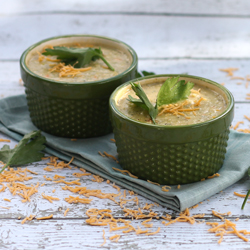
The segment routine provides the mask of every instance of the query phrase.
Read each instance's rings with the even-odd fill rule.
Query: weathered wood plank
[[[54,218],[46,221],[29,221],[22,225],[20,220],[0,220],[0,223],[5,226],[0,227],[1,238],[0,243],[0,248],[17,249],[32,249],[98,249],[104,241],[102,235],[104,229],[107,242],[103,248],[112,249],[161,249],[165,248],[170,249],[248,249],[249,244],[236,236],[231,234],[224,236],[223,242],[219,245],[217,242],[219,237],[207,231],[210,227],[204,223],[192,225],[188,223],[179,223],[173,224],[167,227],[162,225],[159,221],[153,220],[153,226],[149,231],[156,231],[159,226],[161,228],[158,234],[149,236],[143,235],[137,235],[133,232],[125,234],[120,231],[110,232],[108,227],[96,227],[86,225],[85,221],[80,219],[76,220],[72,219],[66,219],[62,220]],[[236,222],[238,229],[246,229],[246,226],[249,225],[249,220],[240,220]],[[121,234],[121,239],[116,243],[108,239],[115,234]],[[141,221],[133,221],[132,224],[136,229],[139,226],[144,229],[141,225]]]
[[[189,17],[175,16],[145,16],[137,15],[133,16],[125,15],[79,15],[71,14],[67,15],[55,14],[42,15],[36,14],[35,15],[7,16],[0,16],[1,29],[0,38],[1,55],[0,59],[5,60],[18,59],[26,48],[35,43],[43,39],[59,35],[72,34],[94,34],[117,38],[131,45],[137,52],[140,58],[226,58],[246,58],[250,53],[250,49],[248,33],[245,28],[250,26],[250,19],[230,18]]]
[[[7,218],[17,219],[20,215],[23,218],[31,214],[34,214],[39,217],[43,216],[47,216],[52,213],[54,214],[56,218],[65,218],[63,214],[68,207],[70,210],[66,218],[87,218],[86,211],[91,208],[107,209],[109,207],[116,218],[124,217],[124,211],[119,205],[112,201],[107,199],[100,199],[96,197],[90,197],[92,200],[90,204],[70,204],[65,201],[65,197],[80,195],[61,188],[66,185],[63,183],[56,183],[54,177],[55,175],[59,175],[65,177],[64,181],[72,181],[79,178],[73,176],[73,173],[83,173],[77,168],[67,169],[61,169],[51,172],[45,171],[46,163],[48,160],[26,166],[28,169],[37,173],[37,175],[27,173],[34,178],[23,183],[26,185],[36,185],[39,181],[38,193],[33,194],[30,202],[22,202],[22,197],[17,195],[13,196],[10,192],[8,188],[3,192],[0,193],[1,206],[0,209],[0,219]],[[212,217],[212,210],[219,211],[223,213],[231,211],[234,217],[248,218],[250,205],[246,205],[245,210],[241,210],[241,206],[243,199],[234,195],[234,191],[242,194],[246,193],[250,186],[250,180],[246,179],[243,179],[227,189],[219,191],[219,192],[208,199],[203,201],[198,207],[192,210],[192,213],[205,213],[207,218]],[[113,183],[107,184],[105,180],[102,183],[92,182],[93,176],[84,176],[80,178],[81,187],[82,186],[92,190],[98,189],[105,193],[119,193],[112,185]],[[153,202],[143,197],[138,196],[139,201],[138,206],[135,201],[128,202],[124,207],[131,209],[143,208],[146,204],[150,204]],[[177,214],[173,211],[161,206],[153,205],[152,210],[160,216],[164,215],[167,213],[175,215]],[[51,203],[42,197],[43,194],[58,198],[60,199]],[[136,197],[134,195],[130,195],[126,189],[126,199],[131,199]],[[8,138],[8,137],[1,134],[1,138]],[[122,187],[120,191],[124,195],[124,190]],[[3,200],[7,198],[11,200],[11,202]],[[1,142],[0,147],[7,143]],[[185,184],[180,187],[185,189]],[[15,145],[13,141],[11,147]],[[44,178],[49,178],[52,180],[47,180]],[[116,201],[120,201],[118,197]]]
[[[30,45],[44,38],[59,35],[77,33],[93,33],[118,38],[128,43],[139,53],[139,70],[153,71],[158,74],[171,73],[184,73],[201,76],[224,84],[233,94],[236,101],[234,125],[241,120],[246,121],[238,128],[249,128],[250,122],[242,116],[249,115],[249,100],[246,100],[246,94],[250,92],[245,80],[239,85],[240,80],[232,80],[218,69],[237,66],[239,70],[234,75],[244,77],[250,74],[249,69],[249,60],[250,45],[248,41],[249,34],[246,28],[250,23],[249,12],[250,2],[246,0],[242,1],[231,0],[225,1],[209,0],[199,1],[171,0],[137,1],[117,1],[111,0],[105,1],[95,0],[91,1],[67,0],[59,1],[21,1],[13,0],[5,2],[0,11],[0,76],[0,98],[24,93],[24,89],[19,82],[20,77],[18,60],[22,52]],[[112,201],[99,199],[94,197],[90,204],[68,204],[64,199],[73,193],[61,189],[64,184],[44,180],[44,175],[53,179],[55,174],[61,174],[67,180],[74,180],[73,172],[81,172],[77,169],[65,169],[54,172],[44,171],[45,161],[26,166],[39,174],[25,184],[46,183],[38,188],[38,192],[32,196],[30,202],[23,203],[20,196],[12,196],[8,189],[0,193],[0,236],[0,248],[13,249],[97,249],[103,243],[102,230],[105,229],[107,241],[103,248],[113,249],[248,249],[250,244],[231,234],[225,236],[220,246],[217,242],[219,238],[207,231],[209,227],[204,223],[192,225],[185,223],[177,223],[166,227],[162,224],[162,220],[152,219],[153,226],[150,230],[155,231],[161,226],[159,234],[149,236],[137,235],[133,232],[126,234],[119,231],[110,233],[108,227],[94,227],[86,224],[86,212],[89,208],[110,209],[115,218],[124,218],[124,213],[121,207]],[[236,223],[238,229],[246,229],[250,232],[250,204],[246,203],[245,210],[240,210],[243,199],[234,195],[234,191],[245,194],[250,186],[250,180],[246,178],[205,200],[196,208],[190,210],[192,214],[205,213],[204,221],[220,221],[212,215],[212,209],[221,213],[232,212],[227,218],[234,222],[236,218],[240,218]],[[90,176],[81,177],[81,186],[85,186],[90,189],[100,189],[107,193],[119,192],[106,182],[100,183],[93,182]],[[43,221],[33,220],[22,225],[18,217],[23,218],[33,213],[36,217],[54,214],[54,219]],[[160,216],[166,213],[177,215],[173,211],[161,206],[153,206],[152,210]],[[61,199],[52,203],[42,198],[42,193]],[[117,243],[109,241],[108,237],[117,233],[121,234],[121,238]],[[140,209],[151,201],[138,195]],[[127,208],[138,209],[134,201],[126,204]],[[141,227],[141,221],[133,220],[132,225]],[[71,208],[66,217],[62,214],[67,208]],[[13,139],[10,144],[13,148],[16,143]],[[10,198],[11,203],[3,199]],[[7,138],[6,136],[0,134],[0,137]],[[1,207],[10,207],[6,209]]]
[[[250,101],[246,99],[247,95],[245,94],[250,93],[250,80],[249,82],[249,86],[245,86],[248,81],[244,80],[232,80],[228,77],[226,73],[219,70],[230,67],[238,68],[234,75],[246,78],[247,75],[250,75],[249,66],[249,60],[196,60],[192,59],[172,60],[147,60],[139,59],[139,70],[143,70],[155,72],[157,74],[186,74],[200,76],[214,81],[220,83],[224,83],[226,88],[228,88],[233,94],[236,102],[245,102],[249,103]],[[19,61],[14,61],[12,62],[0,62],[0,76],[1,74],[0,82],[1,90],[0,97],[5,97],[7,96],[20,94],[24,93],[24,87],[20,83],[20,76]],[[237,84],[242,83],[239,85]]]
[[[168,14],[188,14],[205,15],[203,14],[212,15],[227,15],[248,16],[250,6],[249,1],[245,0],[238,1],[232,0],[223,1],[211,0],[198,1],[192,0],[188,1],[182,0],[175,0],[174,2],[170,0],[150,0],[146,1],[140,0],[135,1],[131,0],[123,1],[117,1],[113,0],[103,1],[96,0],[88,1],[83,1],[73,0],[69,1],[65,0],[58,2],[59,1],[37,0],[33,1],[21,0],[13,0],[5,3],[1,8],[1,13],[8,14],[19,14],[39,12],[41,13],[45,12],[64,12],[66,13],[70,11],[87,13],[88,12],[124,12],[140,14],[154,13],[159,14],[163,13]]]

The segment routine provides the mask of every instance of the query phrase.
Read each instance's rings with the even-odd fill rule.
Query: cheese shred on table
[[[64,216],[66,216],[70,209],[68,208],[67,208],[64,213]]]
[[[155,219],[160,219],[159,215],[151,209],[151,207],[159,204],[147,204],[142,207],[139,206],[139,200],[133,191],[128,190],[128,195],[133,197],[127,197],[126,190],[122,193],[120,188],[113,183],[112,185],[118,193],[105,193],[99,189],[89,189],[81,185],[80,179],[72,181],[66,181],[64,176],[55,173],[53,183],[63,183],[62,190],[69,191],[78,195],[65,197],[65,201],[71,204],[77,203],[90,204],[92,200],[90,197],[96,197],[102,199],[109,199],[122,207],[124,215],[124,218],[114,219],[111,209],[103,209],[91,208],[86,211],[87,216],[86,223],[93,226],[105,226],[109,227],[109,232],[116,232],[120,231],[125,234],[132,232],[138,235],[142,234],[147,236],[154,235],[160,232],[161,228],[159,227],[155,230],[151,230],[154,226],[152,222]],[[38,174],[27,169],[16,168],[18,169],[8,168],[0,176],[0,184],[2,185],[0,192],[4,192],[7,187],[12,194],[22,196],[24,202],[30,201],[30,197],[38,191],[39,184],[27,186],[21,182],[32,180],[32,176],[28,176],[27,174]],[[220,224],[217,222],[210,222],[206,224],[212,227],[207,231],[215,233],[216,236],[220,236],[219,243],[220,243],[226,234],[234,234],[245,241],[249,241],[244,235],[250,234],[250,232],[243,230],[236,230],[236,224],[222,217],[231,213],[219,213],[213,210],[213,215],[221,219],[224,224]],[[197,219],[204,218],[204,214],[199,214],[191,215],[188,207],[185,211],[180,213],[179,216],[173,219],[171,215],[167,214],[161,217],[163,226],[168,226],[174,223],[180,222],[184,222],[192,224],[198,223]],[[48,167],[53,171],[64,168],[72,168],[68,165],[73,161],[74,157],[67,163],[61,161],[56,157],[49,157]],[[73,173],[73,176],[80,178],[81,177],[91,175],[94,179],[92,180],[98,182],[99,176],[88,173],[83,169],[78,169],[84,173]],[[42,197],[52,202],[60,199],[42,193]],[[118,242],[122,234],[116,234],[109,237],[109,240]],[[138,209],[131,209],[123,206],[129,202],[134,202]],[[134,220],[143,220],[140,226],[135,227],[130,223]],[[30,215],[23,219],[21,223],[34,219],[35,215]],[[53,213],[52,215],[36,218],[38,220],[44,220],[53,218]],[[113,168],[113,169],[122,173],[130,175],[129,171]],[[167,192],[172,188],[169,186],[163,186],[162,190]],[[106,244],[105,230],[103,230],[103,238],[104,242],[100,245],[102,246]],[[64,213],[65,217],[70,209],[67,208]],[[215,174],[209,178],[219,176],[219,174]],[[157,185],[159,184],[149,181],[147,182]],[[5,198],[4,200],[9,201],[11,199]],[[198,205],[191,207],[194,208],[198,206]],[[106,183],[110,183],[108,179]],[[241,195],[241,197],[245,197],[245,195]],[[5,186],[4,182],[8,183]],[[5,207],[1,208],[10,209]],[[79,197],[84,196],[85,198]]]
[[[250,234],[247,230],[237,230],[236,228],[236,224],[227,219],[225,219],[223,224],[221,224],[214,222],[207,222],[206,224],[211,226],[213,228],[211,228],[207,231],[214,233],[215,233],[216,236],[220,236],[220,238],[218,241],[219,245],[222,242],[224,235],[230,234],[234,234],[246,242],[250,240],[242,235]]]
[[[30,221],[34,219],[35,217],[35,215],[32,215],[28,216],[21,221],[21,224],[23,224],[27,221]]]
[[[42,192],[42,196],[45,200],[46,199],[51,203],[53,203],[53,200],[61,200],[59,198],[46,195],[43,193]]]
[[[2,139],[1,137],[0,142],[12,142],[8,139]]]
[[[105,234],[105,230],[103,230],[103,236],[104,242],[99,246],[101,246],[105,245],[106,241]]]
[[[53,214],[50,214],[52,215],[41,217],[35,219],[37,220],[45,220],[53,218]]]
[[[239,197],[245,198],[246,196],[246,194],[240,194],[236,192],[234,192],[234,196],[235,195]],[[249,194],[248,199],[250,196]]]

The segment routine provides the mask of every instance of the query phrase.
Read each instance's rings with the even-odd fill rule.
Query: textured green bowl
[[[234,109],[234,102],[232,94],[226,88],[215,82],[200,77],[185,75],[180,75],[182,79],[205,85],[219,91],[224,95],[228,102],[227,109],[219,116],[214,119],[205,122],[192,125],[174,126],[164,126],[142,123],[129,118],[120,112],[116,104],[120,94],[123,88],[129,85],[129,82],[118,87],[112,94],[110,98],[110,112],[119,159],[119,162],[123,168],[142,179],[164,184],[174,185],[195,182],[207,177],[215,173],[221,168],[225,156],[230,125],[233,119]],[[169,77],[178,75],[157,75],[137,79],[134,81],[140,81],[141,86],[145,82],[153,81],[156,77],[158,81],[163,82]]]
[[[135,51],[128,45],[120,41],[110,38],[91,35],[70,35],[68,36],[54,37],[39,42],[29,47],[22,55],[20,59],[21,76],[24,83],[28,106],[32,122],[40,129],[46,132],[57,136],[73,138],[84,138],[100,136],[104,135],[112,131],[111,124],[109,118],[109,98],[114,89],[123,83],[134,78],[136,73],[138,59]],[[79,83],[72,83],[55,81],[35,74],[27,67],[27,57],[31,51],[36,50],[38,46],[53,45],[59,45],[68,42],[77,42],[84,42],[98,46],[104,45],[116,48],[121,50],[128,54],[131,59],[131,65],[126,71],[114,77],[98,81]]]

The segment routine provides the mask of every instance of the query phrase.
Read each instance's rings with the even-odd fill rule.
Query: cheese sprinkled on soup
[[[121,50],[108,48],[100,46],[104,56],[104,57],[115,70],[114,71],[110,70],[104,62],[100,59],[91,62],[83,68],[74,68],[73,65],[64,65],[61,61],[57,59],[57,56],[45,56],[41,54],[44,51],[33,51],[27,63],[28,66],[31,71],[40,76],[48,78],[57,81],[65,81],[74,83],[78,83],[96,81],[113,77],[123,72],[128,69],[131,64],[131,60],[127,54]],[[68,45],[62,45],[64,46],[81,48],[85,47],[80,45],[75,46],[66,44]]]
[[[174,126],[183,125],[187,125],[199,123],[212,119],[220,115],[227,107],[227,103],[224,97],[219,93],[205,86],[195,84],[188,98],[188,99],[180,101],[176,103],[165,105],[158,107],[158,114],[156,118],[156,125],[169,125]],[[128,96],[130,95],[133,97],[138,98],[135,94],[131,87],[127,87],[120,97],[117,101],[117,105],[119,110],[125,115],[131,118],[140,122],[147,123],[153,123],[147,111],[136,105],[128,100]],[[142,84],[142,87],[148,98],[151,103],[155,105],[158,92],[159,92],[162,83],[151,83],[149,84]]]

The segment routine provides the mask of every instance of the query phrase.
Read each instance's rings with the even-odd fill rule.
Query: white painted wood
[[[249,103],[250,101],[246,99],[248,93],[250,93],[250,81],[242,80],[232,80],[226,73],[219,70],[231,67],[238,68],[238,72],[236,70],[234,76],[244,77],[246,79],[246,75],[250,75],[249,66],[249,60],[215,60],[217,59],[209,60],[196,60],[192,59],[166,60],[161,59],[155,60],[146,60],[140,59],[138,67],[139,71],[143,71],[144,70],[156,73],[157,74],[187,74],[191,75],[200,76],[214,81],[218,83],[224,83],[224,86],[230,90],[233,94],[236,102],[245,102]],[[18,61],[10,62],[9,61],[5,62],[0,62],[0,76],[1,74],[0,82],[1,90],[0,97],[5,97],[7,96],[20,94],[24,93],[24,88],[20,80],[20,69]],[[247,82],[249,82],[249,86],[245,86]],[[237,84],[242,83],[239,85]]]
[[[55,183],[53,177],[56,175],[64,176],[66,181],[72,181],[78,179],[71,174],[78,172],[82,173],[78,168],[69,170],[70,169],[61,169],[56,171],[50,172],[43,170],[46,166],[45,162],[41,162],[23,166],[39,174],[38,175],[28,174],[28,176],[34,177],[30,180],[23,183],[26,185],[35,185],[39,182],[38,192],[31,197],[31,202],[27,202],[23,203],[21,197],[17,195],[13,196],[10,192],[8,188],[3,192],[0,193],[1,206],[11,208],[7,209],[0,207],[0,219],[6,218],[17,218],[20,216],[23,218],[31,214],[35,214],[37,217],[46,216],[53,213],[55,218],[65,218],[63,214],[68,207],[70,210],[66,218],[87,218],[85,212],[90,208],[97,208],[102,209],[109,208],[117,218],[124,217],[124,213],[122,208],[114,202],[107,199],[103,200],[95,197],[90,197],[92,200],[90,204],[69,204],[64,199],[70,195],[77,196],[79,195],[66,190],[61,189],[66,185],[62,183]],[[245,218],[249,213],[250,209],[250,205],[247,204],[245,210],[241,210],[241,206],[243,199],[234,195],[234,191],[243,194],[250,188],[250,179],[244,178],[236,184],[224,190],[222,190],[208,199],[203,201],[198,207],[192,210],[193,214],[205,213],[207,218],[214,218],[211,213],[212,210],[219,211],[223,213],[230,211],[232,212],[232,216]],[[112,187],[112,183],[107,185],[106,180],[102,183],[92,182],[93,176],[85,176],[80,178],[81,186],[87,187],[87,189],[99,189],[106,193],[119,193],[116,189]],[[139,205],[138,207],[134,201],[128,202],[125,206],[126,208],[133,209],[143,208],[146,204],[151,204],[152,202],[144,197],[138,196],[139,200]],[[177,213],[164,207],[155,205],[151,208],[160,216],[165,215],[165,213],[176,215]],[[42,197],[42,193],[51,196],[61,199],[52,203]],[[126,189],[126,196],[128,200],[135,197],[134,195],[130,196]],[[52,181],[45,180],[45,176],[52,179]],[[3,200],[6,198],[11,199],[11,202]],[[121,191],[122,195],[124,191],[122,187]],[[7,143],[1,143],[1,146]],[[40,185],[45,184],[44,187]]]
[[[206,231],[211,228],[204,223],[191,225],[187,223],[182,223],[174,224],[168,227],[164,227],[160,222],[154,221],[154,226],[151,231],[156,231],[158,227],[162,227],[160,233],[154,236],[137,235],[134,233],[123,234],[118,243],[109,241],[109,237],[116,234],[120,234],[120,231],[110,233],[107,227],[93,227],[87,226],[83,220],[68,219],[64,220],[53,219],[48,221],[38,221],[34,220],[23,225],[21,225],[19,220],[8,220],[4,221],[6,227],[1,227],[0,230],[2,237],[0,245],[3,249],[23,249],[23,245],[27,249],[37,249],[41,248],[50,250],[55,249],[102,249],[100,246],[103,242],[102,231],[104,228],[107,241],[103,249],[160,249],[193,249],[197,250],[202,249],[248,249],[249,244],[240,239],[234,235],[225,235],[224,240],[220,245],[217,242],[219,237]],[[237,222],[237,229],[244,229],[249,220],[241,220]],[[133,226],[141,225],[141,222],[132,222]]]
[[[33,44],[41,40],[58,35],[75,34],[93,34],[106,36],[119,39],[131,45],[137,52],[140,58],[229,58],[249,58],[250,51],[249,36],[248,31],[246,27],[250,27],[250,18],[238,19],[239,18],[201,17],[161,16],[156,15],[152,16],[148,16],[136,15],[132,16],[124,15],[99,15],[51,14],[44,15],[39,14],[29,15],[22,15],[0,16],[0,48],[1,46],[0,60],[18,60],[23,51]]]
[[[4,2],[0,0],[0,98],[24,93],[24,88],[19,82],[20,76],[18,59],[23,51],[30,45],[42,39],[52,36],[76,33],[93,33],[117,38],[126,42],[136,49],[139,56],[139,70],[153,71],[158,74],[171,73],[179,74],[184,73],[200,76],[222,83],[233,93],[236,103],[233,125],[242,120],[245,122],[238,128],[249,128],[250,122],[244,118],[244,114],[250,116],[249,110],[250,100],[246,100],[246,94],[250,92],[250,86],[246,88],[246,81],[242,81],[241,85],[237,85],[241,80],[232,80],[219,70],[220,68],[235,67],[240,68],[234,75],[244,77],[250,74],[249,69],[249,58],[250,47],[248,29],[250,23],[249,12],[250,2],[246,0],[242,1],[234,0],[223,1],[211,0],[198,1],[194,0],[187,1],[183,0],[172,1],[168,0],[132,1],[112,0],[102,1],[98,0],[86,1],[73,0],[69,1],[10,0]],[[72,176],[72,172],[81,172],[77,169],[67,169],[50,172],[45,171],[46,161],[27,165],[30,170],[38,172],[27,184],[45,183],[32,198],[30,203],[22,203],[20,197],[11,195],[9,190],[0,193],[0,205],[11,209],[0,208],[0,248],[7,249],[98,249],[103,242],[102,229],[106,231],[107,242],[103,248],[114,249],[248,249],[250,245],[233,235],[226,235],[220,246],[217,242],[218,238],[213,234],[207,232],[209,227],[204,223],[192,225],[185,223],[177,223],[165,228],[162,224],[162,220],[153,220],[152,232],[161,227],[160,233],[152,236],[138,235],[134,233],[109,232],[108,227],[100,227],[88,226],[85,221],[87,209],[94,207],[102,209],[111,208],[115,218],[124,218],[124,213],[118,205],[109,200],[102,200],[94,197],[90,204],[68,204],[64,199],[72,193],[61,189],[64,184],[56,184],[51,181],[46,181],[43,176],[52,177],[56,174],[64,175],[67,180],[77,179]],[[205,213],[204,221],[220,221],[212,215],[212,210],[223,212],[233,212],[227,218],[233,221],[239,217],[239,221],[235,222],[238,229],[246,229],[250,232],[250,204],[247,202],[245,209],[241,210],[243,199],[234,195],[234,191],[244,194],[250,187],[250,179],[244,178],[237,183],[205,200],[196,208],[191,210],[192,214]],[[81,177],[81,185],[91,189],[100,189],[107,193],[117,192],[113,187],[105,182],[101,183],[92,182],[90,177]],[[44,216],[54,213],[54,219],[43,221],[33,220],[22,225],[18,217],[23,218],[28,215]],[[166,213],[177,215],[172,210],[159,206],[154,206],[153,211],[157,212],[160,216]],[[61,199],[52,203],[42,198],[42,192]],[[121,238],[118,243],[112,242],[107,238],[117,233],[121,233]],[[140,208],[151,201],[138,195]],[[133,209],[138,209],[134,202],[129,202],[126,207]],[[66,208],[71,208],[66,217],[63,214]],[[141,221],[132,221],[133,226],[140,225]],[[13,148],[16,143],[13,139],[10,144]],[[3,198],[11,198],[11,202],[4,201]],[[9,138],[1,133],[0,138]],[[0,147],[5,144],[0,142]],[[56,191],[52,193],[54,187]]]
[[[156,231],[158,227],[162,227],[160,233],[153,236],[137,235],[133,232],[128,234],[124,234],[120,231],[114,232],[109,232],[108,226],[100,227],[88,226],[85,221],[88,217],[85,214],[88,208],[111,209],[115,218],[124,218],[124,214],[118,205],[110,201],[94,198],[90,205],[78,204],[68,204],[62,199],[70,194],[68,191],[62,191],[59,187],[64,185],[57,184],[53,185],[51,181],[43,181],[43,175],[53,178],[56,173],[66,177],[67,180],[72,180],[72,172],[81,172],[77,169],[65,169],[54,172],[45,172],[43,169],[44,165],[44,161],[35,167],[29,166],[29,170],[36,171],[39,175],[26,183],[46,182],[45,186],[39,188],[39,192],[33,196],[30,203],[22,203],[19,197],[11,198],[11,202],[3,201],[3,198],[12,196],[6,191],[0,194],[1,206],[11,207],[9,210],[1,209],[0,222],[2,226],[0,230],[2,237],[0,244],[2,248],[6,247],[11,244],[12,249],[22,249],[25,245],[25,249],[37,249],[39,246],[48,249],[56,248],[57,249],[73,247],[73,249],[81,248],[94,249],[103,243],[102,234],[102,230],[105,230],[107,238],[117,233],[123,235],[118,243],[112,243],[107,239],[106,247],[123,249],[124,247],[134,249],[162,249],[163,246],[173,249],[207,249],[216,248],[219,246],[217,242],[218,238],[213,234],[206,232],[210,228],[204,223],[191,225],[188,223],[177,223],[166,227],[162,224],[162,220],[152,220],[153,226],[151,231]],[[202,202],[197,208],[190,210],[192,214],[206,213],[204,218],[197,221],[215,221],[219,222],[220,220],[212,215],[212,210],[218,211],[222,213],[232,212],[232,215],[225,217],[237,224],[237,229],[245,229],[250,230],[249,218],[250,204],[247,204],[245,210],[241,210],[240,207],[243,199],[234,195],[233,192],[245,193],[250,185],[250,180],[242,181]],[[233,235],[227,235],[220,247],[224,248],[235,249],[236,243],[240,250],[247,246],[245,242]],[[116,192],[111,186],[104,183],[95,183],[91,182],[89,177],[81,178],[82,186],[86,186],[91,189],[98,189],[100,188],[106,192]],[[35,220],[21,224],[22,219],[32,214],[38,217],[54,214],[53,219],[46,221],[39,221]],[[42,192],[48,195],[61,198],[61,200],[50,203],[40,197]],[[160,206],[152,208],[156,212],[161,216],[167,213],[175,215],[172,211]],[[142,197],[139,197],[140,202],[138,206],[142,208],[145,204],[151,202]],[[140,220],[131,222],[133,226],[143,228]],[[137,209],[136,204],[130,204],[125,207],[132,209]],[[66,217],[63,214],[66,208],[71,208]],[[56,188],[56,193],[51,192],[53,188]],[[236,222],[235,221],[239,216],[240,220]],[[17,219],[21,216],[20,220]]]
[[[206,14],[215,15],[230,15],[249,16],[249,11],[250,5],[249,1],[245,0],[238,1],[234,0],[224,0],[220,1],[216,0],[205,0],[201,1],[195,0],[177,0],[173,1],[169,0],[137,0],[136,2],[132,0],[107,0],[103,1],[95,0],[87,1],[89,0],[70,0],[72,1],[64,0],[60,1],[52,0],[11,0],[4,3],[1,7],[0,13],[9,14],[31,14],[35,12],[39,12],[43,13],[50,12],[64,12],[66,13],[70,11],[79,12],[92,12],[96,13],[101,12],[122,12],[146,14],[148,13],[184,14],[191,14],[202,15]]]

